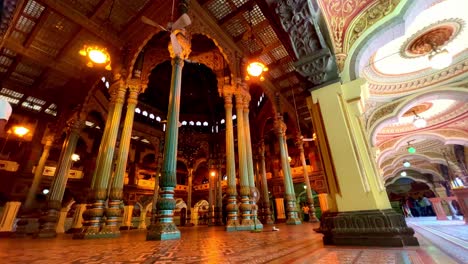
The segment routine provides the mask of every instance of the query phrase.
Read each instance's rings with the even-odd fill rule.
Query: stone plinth
[[[368,246],[399,247],[408,246],[419,246],[418,240],[414,237],[414,230],[407,226],[403,215],[397,213],[390,208],[385,210],[354,211],[348,212],[327,212],[322,215],[320,227],[317,232],[324,234],[323,241],[325,245]]]

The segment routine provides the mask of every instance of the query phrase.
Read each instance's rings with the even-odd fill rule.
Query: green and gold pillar
[[[72,163],[71,157],[75,150],[79,137],[80,132],[84,125],[84,120],[73,119],[68,123],[67,136],[62,147],[62,151],[58,163],[47,200],[47,213],[40,218],[40,224],[39,232],[34,237],[47,238],[54,237],[57,235],[56,230],[56,226],[59,219],[62,201],[68,178],[68,173],[71,167]]]
[[[217,171],[216,186],[217,190],[216,194],[215,211],[215,225],[219,226],[224,225],[223,221],[222,212],[222,182],[223,178],[222,171],[222,160],[219,160],[219,162],[217,166]]]
[[[166,131],[165,135],[164,158],[161,173],[160,197],[157,204],[158,214],[158,219],[148,227],[147,240],[159,240],[180,239],[181,235],[173,220],[174,211],[176,203],[174,197],[176,183],[176,174],[177,152],[178,138],[179,118],[180,104],[182,73],[184,62],[184,58],[186,58],[190,52],[190,45],[184,37],[179,37],[179,32],[178,39],[183,47],[183,54],[174,54],[170,45],[170,50],[172,61],[172,73],[169,100]]]
[[[265,155],[265,146],[263,138],[260,143],[260,164],[262,188],[263,197],[262,201],[263,201],[264,220],[264,224],[274,224],[272,217],[271,207],[270,203],[268,187],[266,172]]]
[[[336,202],[337,208],[322,215],[320,230],[324,235],[323,240],[325,244],[345,245],[386,246],[401,246],[418,245],[418,241],[414,236],[414,231],[406,225],[403,215],[397,213],[392,209],[381,177],[378,172],[371,154],[368,138],[363,128],[361,117],[362,111],[361,88],[364,83],[361,79],[344,84],[335,83],[319,89],[312,92],[312,107],[314,127],[323,127],[327,136],[319,136],[318,140],[327,141],[335,170],[335,176],[327,174],[327,180],[332,186],[330,195]],[[321,148],[322,156],[325,150]]]
[[[300,158],[302,165],[304,173],[303,175],[304,177],[304,181],[306,185],[306,189],[307,201],[309,208],[309,222],[320,222],[317,218],[315,213],[314,200],[310,183],[305,156],[303,144],[303,136],[299,134],[296,140],[296,145],[298,148],[300,152]]]
[[[226,208],[228,215],[226,226],[226,231],[236,231],[240,225],[239,220],[239,209],[237,203],[237,194],[236,181],[235,162],[234,139],[234,134],[232,114],[233,103],[232,101],[233,93],[230,91],[223,91],[224,103],[226,118],[226,172],[228,179],[228,189],[227,187],[228,203]],[[231,89],[230,86],[226,86],[222,88],[226,90]]]
[[[290,166],[288,158],[288,155],[286,143],[286,135],[285,137],[286,126],[281,115],[278,114],[274,122],[274,128],[278,138],[279,144],[281,162],[281,166],[283,171],[284,179],[284,187],[285,189],[284,196],[286,203],[286,212],[287,216],[286,224],[295,225],[302,224],[298,216],[295,194]]]
[[[251,214],[253,219],[254,225],[254,229],[262,229],[263,227],[262,223],[258,221],[258,214],[257,216],[258,208],[256,199],[258,199],[260,195],[258,190],[255,185],[255,176],[253,163],[252,150],[250,129],[249,114],[249,105],[251,98],[249,94],[244,97],[244,106],[243,110],[244,118],[244,130],[246,154],[246,158],[247,164],[250,192]]]
[[[241,203],[240,207],[241,215],[241,224],[238,230],[252,230],[254,226],[254,223],[252,219],[252,206],[250,202],[250,188],[249,177],[248,173],[246,137],[245,132],[244,109],[244,96],[240,90],[236,95],[236,105],[237,127],[238,145],[240,188]]]
[[[187,204],[187,220],[186,225],[191,226],[192,226],[192,220],[191,222],[192,212],[192,201],[193,175],[193,168],[188,168],[188,185]]]
[[[121,135],[113,181],[112,180],[108,200],[108,207],[105,212],[106,218],[106,224],[101,233],[113,233],[116,235],[120,234],[118,223],[119,217],[121,217],[121,212],[120,205],[123,201],[123,186],[129,150],[135,110],[138,100],[138,96],[142,89],[140,79],[132,79],[127,82],[128,88],[127,110]]]
[[[29,190],[28,191],[27,197],[25,203],[25,208],[28,209],[32,209],[32,206],[35,200],[38,188],[42,179],[44,168],[50,152],[50,149],[52,145],[54,140],[54,136],[53,135],[49,135],[45,137],[44,141],[44,146],[42,154],[36,167],[34,172],[34,176],[33,181]]]
[[[113,232],[101,231],[101,223],[105,214],[105,202],[108,197],[108,188],[112,172],[114,152],[119,128],[120,124],[121,114],[124,102],[126,91],[126,86],[124,80],[119,80],[110,86],[111,100],[109,106],[108,120],[106,121],[106,125],[102,141],[99,150],[98,159],[98,163],[96,167],[97,172],[93,178],[92,195],[94,201],[91,208],[86,210],[83,214],[85,224],[80,232],[73,235],[74,239],[104,238],[107,237],[117,237],[121,233]]]

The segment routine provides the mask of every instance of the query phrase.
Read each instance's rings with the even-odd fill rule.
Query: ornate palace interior
[[[21,238],[33,253],[24,259],[9,239],[0,242],[4,257],[13,261],[34,263],[48,239],[75,239],[84,246],[66,260],[77,261],[82,251],[102,246],[99,241],[158,241],[154,249],[126,254],[124,260],[145,263],[161,261],[235,263],[263,254],[259,261],[285,263],[372,261],[379,263],[384,256],[403,263],[454,263],[467,261],[468,167],[468,2],[463,0],[292,0],[169,0],[2,0],[0,32],[0,234]],[[197,255],[185,237],[210,249],[210,253]],[[93,257],[79,261],[108,263],[119,260]],[[238,251],[220,252],[231,240]],[[366,249],[370,246],[404,248],[398,250]],[[58,249],[52,248],[48,264],[61,261],[52,257]],[[330,248],[326,245],[355,246],[360,249]],[[175,243],[188,251],[183,254],[171,248]],[[200,235],[216,241],[216,245],[201,240]],[[435,243],[437,251],[423,251]],[[263,243],[273,251],[261,250]],[[147,255],[156,251],[166,252],[159,255]]]

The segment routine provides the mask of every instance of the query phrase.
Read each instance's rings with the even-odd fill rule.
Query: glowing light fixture
[[[407,176],[407,172],[405,171],[403,171],[399,174],[403,177],[406,177]]]
[[[49,189],[43,189],[42,193],[45,195],[47,195],[49,193]]]
[[[264,72],[268,71],[268,69],[263,63],[256,61],[252,62],[247,66],[247,72],[250,76],[254,77],[258,77]]]
[[[406,161],[403,162],[403,166],[407,168],[411,166],[411,163],[410,162],[406,160]]]
[[[110,54],[108,53],[106,48],[102,48],[98,46],[92,46],[84,45],[84,46],[79,52],[80,55],[88,58],[89,61],[85,64],[89,67],[94,67],[95,64],[101,65],[105,65],[105,69],[107,70],[111,70],[111,61]]]
[[[216,172],[215,171],[211,171],[210,175],[213,177],[216,176]]]
[[[292,160],[292,159],[289,155],[288,157],[288,162],[291,162]]]
[[[416,153],[416,149],[414,147],[410,146],[407,148],[408,153],[412,154]]]
[[[441,50],[437,48],[435,48],[433,52],[428,56],[429,63],[432,68],[437,69],[443,69],[449,66],[452,62],[452,57],[448,50],[446,49]]]
[[[28,133],[29,133],[29,129],[22,126],[14,126],[13,129],[13,133],[18,136],[21,137],[22,137]]]
[[[80,156],[77,154],[72,154],[71,159],[72,161],[76,162],[80,160]]]

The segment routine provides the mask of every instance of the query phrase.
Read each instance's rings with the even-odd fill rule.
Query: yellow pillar
[[[334,194],[339,212],[363,210],[384,209],[391,208],[387,195],[380,176],[376,170],[366,141],[367,139],[360,123],[361,110],[360,105],[360,86],[363,81],[356,81],[342,85],[336,83],[312,92],[313,102],[320,104],[320,108],[328,140],[331,152],[340,192]]]
[[[327,212],[322,215],[320,231],[323,235],[324,244],[351,245],[398,246],[418,245],[418,241],[414,236],[414,231],[407,227],[403,216],[392,209],[380,175],[377,170],[370,151],[369,142],[363,127],[361,117],[362,110],[361,87],[364,83],[361,79],[344,84],[336,83],[312,91],[313,104],[318,105],[315,109],[319,109],[326,137],[319,137],[319,140],[326,140],[331,154],[331,160],[335,175],[333,180],[327,174],[327,181],[336,185],[331,190],[330,196],[335,200],[338,212]]]

